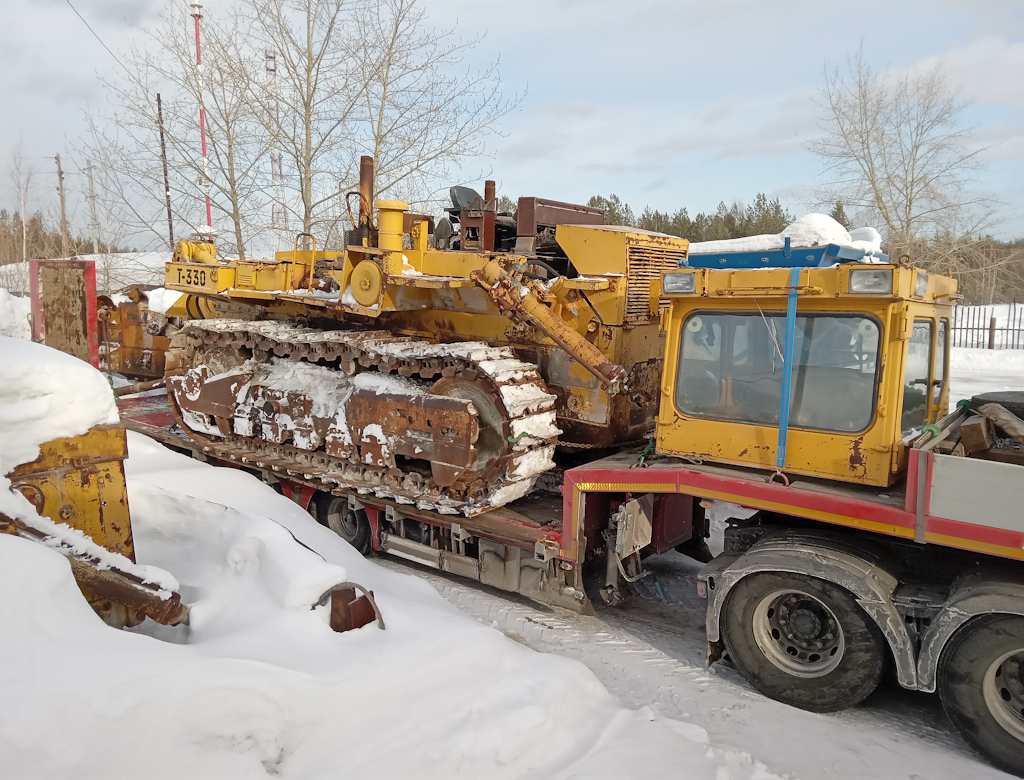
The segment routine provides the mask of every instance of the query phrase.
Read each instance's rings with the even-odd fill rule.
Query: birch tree
[[[823,202],[841,201],[855,210],[859,219],[879,222],[891,254],[907,251],[918,238],[933,236],[963,222],[967,210],[985,203],[969,193],[969,175],[977,166],[978,148],[971,145],[971,130],[965,123],[965,112],[969,104],[951,88],[940,66],[907,74],[878,72],[865,61],[863,49],[847,59],[845,66],[826,66],[820,104],[823,135],[810,146],[823,159],[823,174],[828,181]]]
[[[222,20],[204,16],[202,94],[206,120],[209,175],[205,173],[199,126],[200,81],[195,59],[195,42],[182,7],[176,4],[168,7],[158,28],[150,32],[148,40],[122,54],[127,67],[125,77],[107,81],[113,105],[111,112],[90,116],[90,133],[85,152],[98,162],[104,187],[123,211],[122,220],[169,246],[156,93],[162,94],[162,126],[166,142],[174,220],[194,227],[205,224],[205,185],[209,182],[214,213],[229,224],[235,252],[245,258],[246,245],[264,229],[262,216],[266,199],[264,161],[267,135],[251,101],[249,80],[262,70],[262,61],[249,45],[245,18],[228,14]]]
[[[258,106],[272,144],[281,150],[293,175],[286,177],[290,190],[297,193],[298,206],[295,212],[304,233],[329,232],[339,218],[345,183],[352,180],[353,137],[349,123],[364,91],[354,30],[356,6],[347,0],[254,0],[249,10],[254,31],[261,46],[276,55],[277,89],[272,91],[254,80],[249,80],[249,98]]]
[[[450,184],[452,168],[485,154],[487,137],[495,133],[501,120],[520,105],[521,97],[503,95],[498,60],[476,69],[466,65],[467,56],[481,43],[481,38],[459,39],[454,28],[435,29],[429,25],[425,10],[419,0],[378,0],[363,7],[359,17],[360,61],[364,92],[355,114],[359,144],[364,154],[371,154],[376,161],[375,192],[416,201],[426,198],[441,179]]]

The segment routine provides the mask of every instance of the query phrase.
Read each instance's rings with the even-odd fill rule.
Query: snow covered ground
[[[31,303],[29,297],[12,295],[6,289],[0,288],[0,336],[24,339],[31,339]]]
[[[1024,389],[1024,350],[991,350],[953,347],[951,351],[950,394],[951,406],[961,399],[970,397],[983,392]]]
[[[103,625],[80,596],[65,560],[51,549],[0,535],[0,661],[8,671],[0,688],[0,765],[10,777],[313,777],[758,778],[1004,778],[972,752],[947,723],[935,696],[906,692],[890,679],[859,708],[835,715],[808,714],[760,697],[728,665],[704,669],[703,602],[695,596],[696,563],[674,553],[651,560],[660,589],[646,588],[624,609],[599,608],[597,617],[571,616],[386,559],[366,560],[286,498],[243,472],[212,467],[172,453],[144,437],[130,433],[127,472],[138,561],[171,572],[191,610],[190,635],[153,626],[120,633]],[[46,349],[0,340],[0,392],[0,434],[11,430],[18,447],[4,446],[3,470],[34,456],[24,445],[24,419],[34,416],[42,436],[67,428],[77,413],[59,402],[52,380],[65,370],[74,373],[74,388],[92,388],[97,421],[109,414],[83,364],[64,357],[42,360],[41,371],[15,373],[17,349]],[[1024,386],[1024,353],[956,350],[952,364],[953,400],[989,389]],[[387,624],[338,635],[328,627],[326,609],[312,606],[327,585],[350,579],[374,589]]]
[[[51,548],[0,534],[0,662],[7,671],[0,686],[0,764],[3,777],[439,777],[624,777],[642,766],[651,777],[774,778],[744,752],[711,745],[702,727],[655,714],[651,707],[625,708],[582,663],[535,651],[451,607],[427,582],[377,567],[274,490],[241,471],[215,468],[170,452],[145,437],[131,434],[126,467],[138,562],[171,571],[190,610],[190,632],[144,624],[133,631],[116,631],[103,624],[80,596],[66,560]],[[82,362],[30,342],[0,339],[0,474],[37,456],[36,444],[53,436],[71,435],[116,416],[104,378]],[[338,635],[330,630],[326,606],[314,606],[325,589],[350,579],[374,590],[386,623]],[[1,512],[25,514],[33,507],[4,483]]]

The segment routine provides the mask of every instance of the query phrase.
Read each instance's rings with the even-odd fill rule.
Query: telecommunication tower
[[[265,51],[265,65],[269,103],[271,133],[270,158],[272,189],[271,220],[270,226],[276,250],[287,249],[288,215],[285,203],[283,165],[283,158],[279,143],[278,131],[280,118],[279,112],[276,57],[276,52]]]

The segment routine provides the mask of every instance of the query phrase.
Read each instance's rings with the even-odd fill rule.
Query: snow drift
[[[191,634],[185,646],[157,640],[164,628],[142,626],[143,632],[118,632],[103,625],[78,594],[65,561],[50,551],[19,539],[0,538],[0,620],[6,628],[0,659],[22,672],[8,677],[0,695],[0,761],[11,774],[58,777],[266,777],[606,777],[640,765],[652,776],[715,777],[716,765],[725,760],[735,770],[738,755],[711,752],[701,728],[622,708],[581,664],[531,651],[452,608],[425,582],[378,568],[288,500],[242,472],[211,467],[167,451],[145,438],[131,433],[128,475],[138,556],[174,571],[191,609]],[[308,598],[341,573],[372,588],[387,620],[386,632],[373,625],[342,634],[330,631],[326,607],[309,608]],[[740,777],[768,777],[749,757],[740,759]]]
[[[12,295],[6,289],[0,288],[0,336],[24,339],[31,339],[31,303],[29,298]]]

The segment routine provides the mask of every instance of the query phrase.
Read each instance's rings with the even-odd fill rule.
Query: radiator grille
[[[655,293],[660,296],[661,275],[665,272],[677,269],[680,261],[686,258],[686,251],[682,249],[631,243],[628,248],[627,298],[625,322],[630,323],[646,322],[657,317],[657,312],[652,314],[650,305],[653,285]],[[664,298],[660,298],[659,311],[669,305]]]

